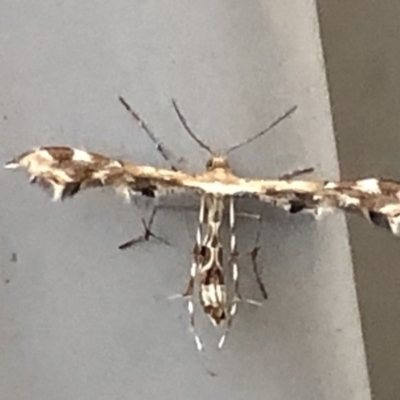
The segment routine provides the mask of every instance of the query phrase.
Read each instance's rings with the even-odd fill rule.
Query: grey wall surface
[[[183,301],[168,301],[166,297],[182,291],[188,278],[196,217],[195,213],[163,212],[156,221],[155,231],[172,242],[170,247],[149,243],[127,252],[118,252],[117,245],[140,232],[140,217],[150,214],[148,208],[125,204],[109,191],[88,191],[65,203],[52,203],[42,191],[28,185],[25,174],[0,170],[0,235],[1,279],[0,284],[0,399],[197,399],[369,399],[369,388],[345,221],[341,215],[332,215],[317,223],[309,216],[288,216],[284,212],[254,204],[242,204],[263,213],[262,250],[260,259],[270,298],[261,309],[242,304],[225,348],[219,352],[214,349],[219,336],[204,325],[207,337],[205,354],[198,354],[188,329],[188,318]],[[172,111],[170,97],[176,97],[194,131],[215,150],[221,150],[261,130],[295,103],[300,109],[267,136],[231,155],[231,163],[238,174],[259,177],[275,177],[300,167],[314,166],[314,178],[337,178],[338,168],[315,6],[311,1],[248,2],[238,1],[111,1],[0,1],[1,113],[0,162],[36,145],[66,144],[158,166],[165,165],[152,145],[117,101],[117,95],[123,94],[177,157],[184,156],[184,167],[190,171],[201,171],[208,155],[186,136]],[[260,299],[246,258],[242,262],[243,296]],[[238,228],[239,249],[251,248],[255,228],[251,222],[243,220]]]
[[[400,1],[377,2],[372,0],[357,0],[349,2],[340,2],[319,0],[321,30],[326,61],[342,177],[371,176],[399,179],[400,121]],[[400,295],[399,291],[400,279],[400,240],[378,230],[365,229],[365,225],[355,218],[349,220],[349,226],[359,301],[372,391],[377,400],[398,400],[400,391]]]

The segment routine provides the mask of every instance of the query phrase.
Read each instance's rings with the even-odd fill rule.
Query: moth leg
[[[179,170],[173,165],[171,160],[168,154],[169,153],[161,142],[156,136],[150,129],[147,125],[145,121],[140,117],[138,113],[135,112],[122,96],[119,96],[119,100],[121,103],[136,121],[141,129],[144,131],[155,145],[157,150],[165,160],[169,163],[172,170],[177,171]]]
[[[281,180],[290,180],[296,177],[306,174],[312,173],[314,170],[314,168],[310,167],[309,168],[305,168],[296,170],[286,174],[284,174],[277,179]]]
[[[194,286],[197,273],[202,262],[203,256],[203,225],[205,221],[206,195],[202,195],[200,199],[200,204],[199,213],[198,224],[196,232],[196,241],[193,250],[192,255],[193,255],[189,281],[186,289],[182,295],[183,297],[192,296],[193,294]]]
[[[198,351],[202,351],[204,347],[200,338],[196,330],[195,325],[194,308],[194,304],[192,299],[191,297],[188,301],[188,310],[190,318],[190,330],[192,333],[194,337],[196,345]]]
[[[153,238],[164,244],[169,246],[170,244],[168,241],[154,234],[151,230],[154,220],[156,214],[158,210],[156,206],[153,210],[148,222],[142,217],[142,223],[144,230],[143,234],[124,243],[118,246],[119,250],[124,250],[133,246],[139,243],[145,242],[150,240],[150,238]]]
[[[193,251],[193,259],[190,271],[190,275],[188,283],[186,288],[182,294],[183,297],[190,297],[193,295],[195,282],[199,265],[199,259],[200,255],[196,253],[197,247],[197,243]]]
[[[193,299],[193,295],[195,280],[197,273],[199,267],[200,255],[195,254],[195,251],[194,251],[190,277],[187,288],[182,295],[183,297],[187,298],[187,307],[189,315],[190,329],[191,333],[192,333],[195,340],[196,346],[198,351],[203,351],[203,345],[201,340],[196,330],[195,317],[195,312]],[[195,248],[195,250],[197,246],[197,242]]]
[[[226,339],[231,328],[234,316],[236,315],[237,309],[237,304],[239,300],[235,301],[233,301],[229,310],[229,314],[228,316],[226,328],[224,333],[221,337],[218,343],[218,349],[221,349],[226,341]]]
[[[221,337],[218,344],[218,349],[222,348],[225,342],[232,325],[235,316],[237,312],[238,302],[242,300],[239,290],[239,274],[237,261],[238,255],[237,247],[236,243],[235,224],[235,219],[234,198],[230,196],[229,201],[229,217],[230,239],[230,257],[229,264],[232,269],[232,276],[234,288],[233,296],[231,304],[229,308],[228,313],[225,332]]]
[[[177,211],[181,212],[183,210],[187,210],[195,212],[200,212],[197,208],[186,206],[164,205],[158,205],[154,207],[153,212],[147,223],[143,218],[142,223],[144,230],[143,234],[122,244],[117,247],[122,250],[130,247],[134,245],[138,242],[149,241],[152,236],[154,238],[166,245],[172,245],[168,241],[160,237],[155,235],[151,230],[151,226],[152,226],[155,214],[159,210],[170,210]]]
[[[199,210],[197,206],[185,205],[177,205],[167,204],[164,204],[157,206],[158,209],[175,211],[178,212],[187,211],[199,213]]]
[[[255,219],[258,221],[259,226],[257,232],[254,248],[251,251],[246,253],[246,254],[250,255],[251,259],[252,267],[259,289],[264,300],[268,299],[268,294],[264,284],[262,281],[259,270],[257,260],[258,253],[261,248],[259,242],[260,242],[262,218],[260,214],[254,214],[246,213],[240,212],[242,213],[236,213],[236,216],[241,217]],[[256,301],[249,299],[245,299],[245,301],[251,304],[256,305],[260,305],[260,303]],[[238,253],[236,250],[236,258],[238,257]]]
[[[188,284],[186,290],[181,294],[171,296],[169,299],[183,298],[187,298],[187,309],[189,314],[189,318],[190,330],[194,337],[196,345],[198,351],[203,351],[203,345],[199,335],[196,330],[195,317],[195,310],[194,306],[193,297],[194,287],[200,260],[201,254],[197,252],[198,247],[196,242],[193,252],[193,259],[190,272],[190,276]]]
[[[194,337],[196,344],[197,349],[202,352],[203,346],[199,336],[196,331],[195,324],[194,305],[193,298],[193,294],[196,276],[201,266],[203,260],[204,252],[202,233],[203,229],[203,225],[205,221],[206,196],[202,195],[200,200],[200,204],[198,225],[196,233],[196,242],[193,251],[193,259],[190,272],[190,276],[189,280],[188,285],[182,296],[188,298],[188,301],[187,305],[189,314],[190,324],[190,329]]]
[[[261,278],[259,271],[257,260],[258,253],[261,247],[259,243],[260,239],[261,231],[261,217],[259,221],[260,224],[259,229],[257,233],[256,239],[256,243],[254,247],[250,252],[249,254],[250,254],[253,270],[259,289],[265,301],[268,299],[268,294],[266,290],[265,286]]]
[[[230,239],[230,257],[229,264],[232,268],[233,290],[233,295],[231,303],[229,308],[228,313],[225,332],[221,337],[218,344],[218,349],[222,348],[226,340],[228,334],[232,325],[233,320],[235,315],[236,315],[238,302],[242,300],[239,290],[239,275],[238,266],[237,262],[238,254],[236,243],[235,224],[235,219],[234,198],[229,196],[229,217]]]
[[[236,242],[235,225],[235,216],[234,201],[233,197],[229,197],[229,216],[230,238],[230,264],[232,268],[232,277],[234,285],[234,289],[233,300],[235,302],[241,298],[239,291],[239,274],[237,262],[238,254]]]

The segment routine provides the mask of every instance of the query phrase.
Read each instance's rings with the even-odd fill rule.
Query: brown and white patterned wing
[[[338,199],[339,207],[348,211],[358,213],[362,215],[375,225],[390,230],[395,236],[400,236],[400,183],[392,180],[380,180],[373,178],[356,180],[355,182],[341,182],[328,184],[328,189],[334,191]]]
[[[116,160],[103,155],[63,146],[50,146],[37,148],[22,154],[7,163],[5,167],[10,169],[25,168],[31,176],[31,182],[53,190],[53,201],[62,200],[67,197],[71,197],[83,189],[90,187],[112,186],[120,194],[129,199],[132,192],[139,192],[147,196],[153,197],[156,191],[163,186],[164,180],[162,176],[155,180],[151,178],[153,174],[144,173],[146,169],[155,170],[151,167],[137,167],[132,164],[126,164],[122,161]],[[174,186],[176,182],[167,179],[167,185]]]
[[[291,213],[295,213],[309,210],[314,211],[317,216],[333,209],[340,209],[362,215],[375,225],[389,230],[395,235],[400,236],[400,182],[388,180],[380,180],[373,178],[368,178],[355,181],[333,182],[289,181],[266,181],[261,192],[257,197],[261,200],[284,208]]]
[[[31,181],[53,189],[53,200],[61,200],[67,197],[71,197],[83,189],[90,187],[110,186],[127,199],[135,192],[150,197],[179,189],[225,196],[251,196],[275,206],[282,207],[293,214],[302,211],[312,211],[318,216],[333,209],[340,209],[362,215],[375,225],[388,229],[394,234],[400,237],[400,182],[371,178],[348,182],[284,180],[256,180],[239,178],[226,169],[211,171],[198,175],[193,175],[166,169],[159,169],[149,166],[141,166],[113,159],[107,156],[68,147],[49,146],[35,149],[24,153],[7,163],[6,168],[25,168],[31,176]]]

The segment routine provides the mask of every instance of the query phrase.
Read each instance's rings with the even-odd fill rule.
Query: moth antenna
[[[139,126],[149,137],[155,145],[157,150],[161,155],[171,166],[171,170],[177,171],[177,168],[171,164],[171,161],[164,146],[161,142],[156,136],[150,129],[145,122],[131,107],[122,96],[118,96],[119,100],[125,108],[131,115],[135,119]]]
[[[288,117],[298,108],[297,105],[296,105],[292,107],[281,116],[278,118],[271,124],[265,129],[258,133],[252,137],[245,140],[229,148],[226,152],[226,154],[227,154],[233,151],[254,141],[270,131],[282,121]]]
[[[193,140],[201,147],[206,150],[209,154],[213,156],[215,154],[214,153],[208,145],[207,145],[196,136],[191,129],[188,124],[186,119],[183,115],[179,108],[175,99],[171,99],[175,111],[181,123],[186,131]]]

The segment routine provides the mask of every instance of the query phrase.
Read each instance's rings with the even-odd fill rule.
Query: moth
[[[238,252],[236,246],[236,236],[234,230],[236,216],[233,197],[204,193],[200,197],[199,220],[193,252],[193,260],[187,289],[179,297],[187,298],[191,329],[194,335],[196,346],[200,352],[203,348],[203,344],[195,328],[195,312],[193,298],[196,280],[198,284],[199,301],[204,312],[210,319],[214,326],[220,326],[222,322],[226,322],[226,328],[218,344],[218,348],[222,348],[237,310],[237,303],[243,299],[239,293],[239,274],[237,262]],[[228,264],[224,264],[224,255],[221,228],[226,203],[229,203],[230,251]],[[146,124],[132,109],[124,99],[120,98],[121,102],[127,110],[135,119],[156,145],[157,149],[165,159],[169,161],[166,151],[156,137],[149,129]],[[211,154],[210,165],[214,162],[216,157],[208,146],[207,146],[192,132],[174,100],[173,105],[180,121],[188,134]],[[258,246],[256,245],[250,255],[254,272],[262,294],[266,300],[267,296],[265,288],[259,275],[256,261]],[[156,237],[150,230],[153,220],[154,212],[147,226],[144,220],[145,234],[120,246],[124,249],[140,241],[148,239],[150,235]],[[228,293],[226,281],[226,265],[231,269],[233,285],[233,293]],[[261,304],[245,298],[250,304]],[[248,216],[261,218],[259,216],[246,214]],[[260,240],[258,232],[256,243]],[[288,115],[295,110],[290,109]],[[271,129],[279,121],[272,124]],[[172,166],[175,171],[178,170]]]
[[[308,211],[318,218],[327,212],[341,210],[363,216],[373,224],[387,229],[395,235],[400,237],[400,182],[370,178],[351,181],[324,181],[298,180],[294,178],[313,169],[300,170],[277,179],[255,179],[238,177],[231,169],[227,157],[229,153],[263,136],[295,111],[296,107],[290,109],[267,128],[248,139],[231,147],[225,154],[216,154],[193,133],[174,99],[172,105],[186,132],[210,155],[203,173],[191,174],[181,171],[172,164],[170,169],[156,168],[146,165],[139,165],[100,154],[64,146],[39,147],[23,153],[7,163],[5,167],[10,169],[25,168],[30,175],[30,182],[52,189],[54,201],[63,200],[87,188],[110,186],[127,200],[137,194],[151,197],[167,195],[175,191],[191,192],[200,195],[199,226],[197,230],[189,283],[183,296],[187,297],[192,329],[194,330],[194,308],[192,297],[196,278],[199,284],[199,297],[203,310],[216,326],[226,321],[227,329],[219,343],[219,348],[223,345],[239,301],[236,238],[234,232],[235,219],[234,202],[237,198],[255,198],[264,203],[282,208],[292,214]],[[231,232],[229,265],[232,271],[234,290],[233,298],[228,302],[225,284],[223,253],[220,228],[225,206],[229,203],[229,221]],[[121,96],[120,101],[150,138],[164,159],[170,162],[166,149],[139,116]],[[143,235],[120,246],[126,248],[153,235],[150,229],[154,213]],[[194,331],[197,347],[200,351],[203,347],[198,335]],[[251,253],[254,267],[258,248]]]

